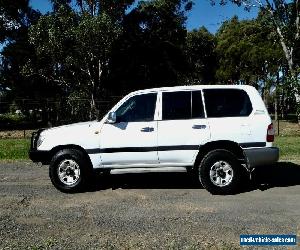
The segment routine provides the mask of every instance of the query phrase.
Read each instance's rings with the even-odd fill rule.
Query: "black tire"
[[[214,150],[205,155],[200,164],[198,169],[199,179],[204,188],[212,194],[224,195],[236,193],[241,184],[243,175],[242,172],[243,171],[242,167],[238,162],[234,154],[227,150],[217,149],[219,150]],[[223,171],[224,168],[227,171]]]
[[[72,193],[82,191],[86,186],[86,184],[91,174],[91,165],[85,154],[79,150],[73,149],[63,149],[56,153],[53,157],[50,164],[49,169],[49,174],[52,184],[59,190],[66,193]],[[74,178],[74,183],[70,182],[67,184],[65,183],[68,179],[61,177],[59,177],[59,172],[63,167],[64,169],[68,168],[68,164],[74,168],[75,172],[70,168],[69,172],[65,171],[68,175],[69,179]],[[60,179],[64,179],[63,181]]]

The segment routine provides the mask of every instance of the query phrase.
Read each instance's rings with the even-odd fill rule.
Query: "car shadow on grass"
[[[94,180],[87,191],[88,192],[98,191],[108,189],[183,189],[203,189],[203,188],[196,176],[189,173],[140,173],[138,174],[133,174],[101,175]],[[255,190],[259,190],[263,191],[275,187],[284,187],[300,185],[300,165],[290,162],[279,162],[271,166],[265,166],[257,168],[252,174],[252,180],[241,188],[238,193],[250,192]]]

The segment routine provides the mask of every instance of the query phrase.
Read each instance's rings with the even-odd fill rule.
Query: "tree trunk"
[[[278,106],[277,95],[275,92],[274,105],[274,120],[277,121],[278,119]]]
[[[300,98],[299,94],[296,94],[296,104],[297,108],[296,106],[296,111],[298,123],[300,126]]]
[[[294,63],[293,59],[294,55],[294,47],[296,44],[298,40],[299,36],[299,14],[298,10],[299,0],[296,1],[296,11],[297,13],[295,25],[296,25],[295,39],[294,46],[288,46],[286,42],[286,38],[284,36],[282,32],[280,24],[276,21],[276,19],[273,7],[269,0],[266,0],[268,10],[271,15],[274,26],[276,27],[276,31],[279,37],[279,40],[283,50],[285,57],[287,61],[290,74],[292,77],[292,82],[297,80],[297,75],[294,67]],[[298,87],[297,89],[298,82],[296,82],[295,84],[294,82],[293,90],[296,101],[296,105],[298,122],[300,125],[300,96],[298,92]]]
[[[90,107],[90,112],[89,116],[90,120],[92,120],[96,117],[93,116],[95,116],[96,106],[94,96],[93,90],[91,94]]]
[[[289,71],[291,78],[291,83],[294,85],[292,86],[296,104],[296,111],[298,123],[300,124],[300,96],[298,92],[298,79],[297,74],[294,67],[293,54],[293,48],[288,48],[285,43],[283,38],[281,36],[280,38],[280,42],[282,46],[288,65]],[[280,32],[281,32],[279,28],[277,26],[277,29],[279,32],[278,34],[282,34]]]
[[[280,82],[279,76],[279,72],[277,72],[277,77],[276,86],[274,94],[274,115],[275,117],[274,118],[276,122],[278,119],[278,94],[279,80]]]
[[[279,36],[281,46],[283,50],[285,57],[287,61],[289,70],[292,75],[294,75],[295,72],[294,71],[293,53],[293,48],[289,48],[286,44],[284,40],[284,38],[279,27],[276,28],[276,29]]]
[[[95,110],[96,110],[95,100],[94,96],[95,98],[95,82],[92,75],[88,65],[87,66],[87,72],[90,79],[91,84],[91,88],[89,92],[90,92],[90,106],[89,119],[92,120],[94,119]]]

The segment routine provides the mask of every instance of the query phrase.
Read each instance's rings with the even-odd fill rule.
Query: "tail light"
[[[268,126],[267,131],[267,136],[266,138],[267,142],[272,142],[274,141],[274,137],[275,131],[272,123]]]

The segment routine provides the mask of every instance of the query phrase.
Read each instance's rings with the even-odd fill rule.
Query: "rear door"
[[[160,118],[158,122],[158,153],[159,161],[161,165],[183,166],[192,165],[200,145],[206,143],[210,137],[209,127],[205,116],[202,99],[202,91],[174,91],[172,92],[162,92],[160,97],[161,99],[161,106],[162,110]]]

